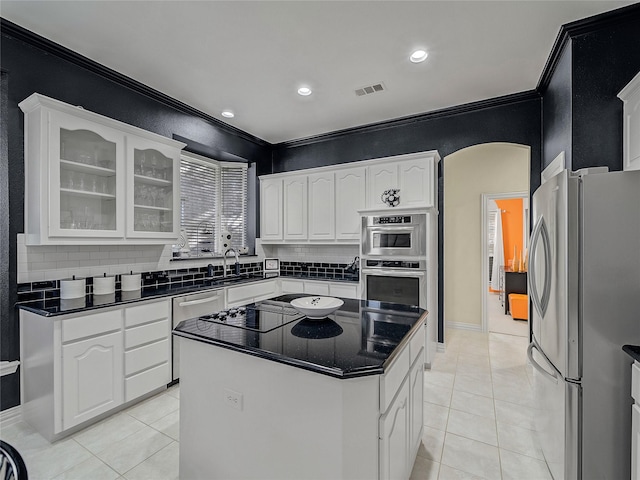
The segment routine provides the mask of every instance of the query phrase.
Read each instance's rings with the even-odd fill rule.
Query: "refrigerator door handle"
[[[533,367],[542,375],[557,384],[559,380],[558,374],[555,368],[536,344],[532,341],[529,345],[527,349],[527,356]],[[535,360],[532,353],[533,349],[537,350],[540,354],[542,358],[546,361],[552,371],[550,372],[544,368],[538,363]]]
[[[532,302],[541,318],[545,316],[551,292],[551,278],[550,271],[552,267],[551,262],[549,234],[544,217],[541,217],[532,234],[529,268],[529,289],[531,293]],[[541,297],[538,291],[536,279],[537,245],[541,238],[544,254],[544,282]]]

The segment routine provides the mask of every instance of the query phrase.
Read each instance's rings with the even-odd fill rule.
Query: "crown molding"
[[[542,93],[547,89],[562,53],[564,49],[570,42],[570,40],[581,36],[593,33],[601,29],[610,27],[619,24],[640,20],[640,3],[637,3],[583,19],[568,23],[561,26],[549,56],[546,62],[537,85],[536,90]]]
[[[271,145],[264,140],[223,122],[218,119],[135,80],[105,66],[65,47],[9,21],[4,18],[0,17],[0,32],[4,35],[17,39],[88,70],[120,85],[151,98],[167,106],[186,114],[201,118],[228,133],[261,146]]]
[[[346,137],[356,134],[370,133],[392,128],[400,127],[431,120],[492,108],[519,103],[524,101],[537,100],[541,98],[538,92],[534,90],[522,92],[446,108],[429,112],[356,127],[349,128],[318,135],[279,143],[274,145],[274,149],[285,148],[292,148]]]

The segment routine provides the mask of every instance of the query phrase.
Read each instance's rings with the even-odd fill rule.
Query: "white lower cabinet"
[[[124,322],[125,326],[124,337],[125,352],[124,357],[124,387],[125,403],[165,385],[171,381],[171,325],[169,304],[167,300],[158,301],[127,307],[124,311]]]
[[[114,408],[123,403],[123,364],[122,331],[111,333],[62,346],[62,393],[63,403],[62,424],[64,430],[70,428]]]
[[[324,282],[304,281],[304,292],[312,295],[316,295],[329,296],[329,282]]]
[[[352,284],[337,282],[329,282],[329,295],[335,297],[358,299],[359,298],[358,291],[358,283]]]
[[[386,413],[380,418],[380,480],[404,479],[409,477],[410,473],[408,469],[410,447],[409,442],[409,416],[410,411],[409,398],[409,383],[406,378]]]
[[[415,458],[419,447],[423,431],[423,420],[424,376],[424,364],[423,360],[424,354],[424,349],[421,349],[417,358],[411,368],[409,379],[410,383],[411,408],[410,413],[410,418],[409,443],[411,450],[411,458]]]
[[[379,427],[379,480],[406,479],[410,477],[421,440],[423,429],[423,418],[424,346],[425,342],[424,329],[422,328],[414,334],[408,346],[399,354],[389,371],[382,375],[380,389],[380,403],[383,413],[380,418]]]
[[[229,308],[244,305],[251,303],[256,302],[275,296],[278,292],[278,286],[276,278],[263,281],[255,282],[226,288],[226,307]]]
[[[358,283],[351,284],[347,282],[336,282],[316,280],[294,279],[288,279],[280,276],[280,283],[282,294],[293,293],[305,293],[311,295],[318,295],[358,299]]]
[[[20,310],[21,347],[22,415],[24,420],[50,441],[56,440],[69,430],[164,386],[171,381],[170,317],[169,298],[138,303],[133,306],[107,308],[89,313],[77,313],[51,318]]]

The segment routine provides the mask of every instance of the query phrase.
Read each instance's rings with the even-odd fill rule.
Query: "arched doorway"
[[[483,331],[483,311],[482,226],[482,195],[512,192],[529,192],[530,146],[506,143],[486,143],[465,148],[445,157],[443,163],[444,199],[443,262],[444,287],[443,318],[444,327]]]

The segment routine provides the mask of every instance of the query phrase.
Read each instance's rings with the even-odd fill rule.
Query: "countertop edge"
[[[55,312],[51,312],[34,306],[29,304],[34,302],[16,303],[13,307],[46,317],[55,317],[93,311],[112,307],[116,307],[144,301],[155,300],[162,298],[168,298],[202,292],[217,290],[238,285],[282,278],[300,280],[308,280],[332,282],[338,282],[358,284],[358,280],[290,276],[282,275],[280,276],[242,279],[235,282],[231,285],[205,285],[182,287],[173,291],[164,291],[160,293],[154,293],[152,288],[148,288],[145,296],[99,305],[93,305],[80,308]],[[42,302],[41,299],[36,302]],[[219,280],[224,281],[221,277]]]
[[[622,350],[630,356],[636,361],[640,362],[640,345],[623,345]]]
[[[380,366],[363,367],[353,371],[344,371],[325,367],[289,357],[284,356],[245,346],[241,346],[215,339],[204,338],[184,332],[173,330],[173,335],[200,342],[220,347],[241,353],[280,363],[336,378],[341,380],[373,375],[380,375],[384,373],[386,367],[384,365]]]

